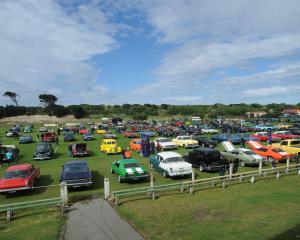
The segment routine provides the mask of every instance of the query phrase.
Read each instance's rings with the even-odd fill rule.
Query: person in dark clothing
[[[233,174],[237,173],[240,162],[238,158],[236,158],[233,162]]]
[[[243,136],[242,136],[241,140],[241,144],[240,142],[242,148],[245,148],[245,140]]]
[[[57,131],[57,135],[60,136],[60,128],[58,128]]]

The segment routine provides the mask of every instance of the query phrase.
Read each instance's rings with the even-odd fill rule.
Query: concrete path
[[[73,205],[69,208],[68,217],[65,235],[65,240],[120,240],[118,239],[127,240],[143,240],[140,234],[136,232],[134,228],[125,221],[120,218],[107,202],[102,199],[95,199],[90,201],[84,202],[79,202]]]

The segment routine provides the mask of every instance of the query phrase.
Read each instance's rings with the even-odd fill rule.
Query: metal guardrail
[[[120,202],[120,198],[132,197],[139,195],[145,195],[150,198],[155,199],[155,193],[167,191],[178,190],[182,192],[189,190],[189,193],[193,193],[196,189],[200,190],[209,188],[220,187],[224,188],[228,185],[236,183],[248,182],[249,181],[252,183],[259,179],[264,179],[276,177],[278,179],[283,175],[291,174],[297,172],[298,175],[300,175],[300,164],[296,164],[294,165],[290,165],[274,168],[259,169],[254,171],[244,172],[222,176],[218,176],[214,177],[195,180],[176,183],[166,184],[146,187],[115,191],[111,192],[111,200],[115,201],[115,205],[118,206]]]

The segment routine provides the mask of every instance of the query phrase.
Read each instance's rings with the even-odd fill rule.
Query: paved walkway
[[[65,235],[65,240],[122,240],[143,240],[140,234],[136,232],[134,228],[125,221],[120,218],[107,202],[102,199],[95,199],[90,201],[84,202],[79,202],[73,205],[69,208],[68,217]]]

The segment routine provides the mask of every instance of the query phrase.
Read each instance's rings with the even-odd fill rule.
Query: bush
[[[83,108],[81,106],[73,105],[68,107],[69,110],[77,120],[78,119],[85,117],[87,115]]]
[[[69,110],[63,106],[59,105],[55,105],[53,106],[52,107],[52,112],[54,116],[58,117],[62,117],[68,114],[69,114]]]

